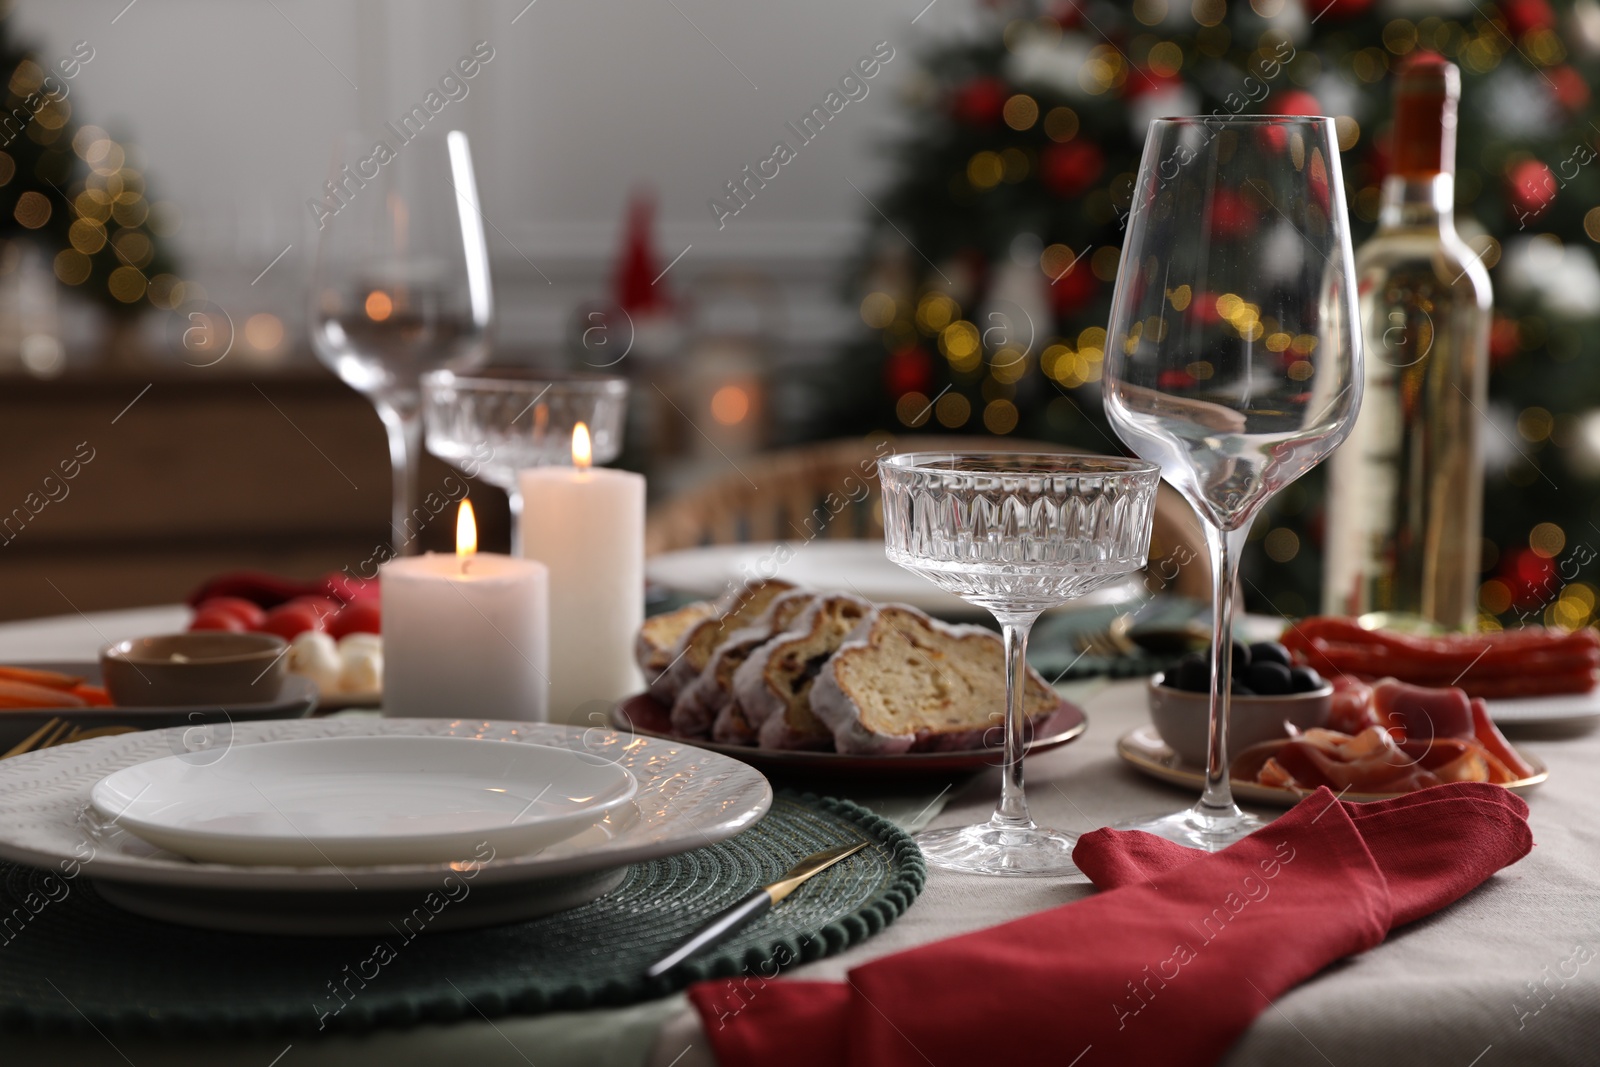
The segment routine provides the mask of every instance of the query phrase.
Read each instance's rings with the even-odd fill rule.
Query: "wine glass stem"
[[[1211,556],[1213,583],[1213,614],[1210,705],[1206,783],[1200,806],[1207,814],[1222,815],[1239,813],[1232,797],[1228,769],[1228,710],[1232,681],[1232,621],[1240,558],[1250,529],[1247,522],[1242,528],[1223,531],[1207,524],[1206,537]]]
[[[391,528],[394,552],[401,557],[420,553],[420,529],[414,516],[422,447],[422,419],[414,406],[395,405],[384,401],[375,401],[375,406],[386,429],[390,451],[393,482]]]
[[[1000,800],[990,821],[992,826],[1009,829],[1032,828],[1034,824],[1029,813],[1024,793],[1023,762],[1025,751],[1026,648],[1029,634],[1039,612],[996,614],[1002,626],[1006,660],[1006,703],[1004,729],[1003,781]]]

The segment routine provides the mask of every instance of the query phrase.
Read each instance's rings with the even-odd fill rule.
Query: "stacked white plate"
[[[143,732],[64,746],[0,762],[0,857],[93,881],[101,896],[134,912],[189,925],[273,933],[344,934],[382,932],[425,907],[431,929],[458,928],[513,921],[577,905],[620,884],[628,864],[690,850],[733,836],[759,819],[771,804],[771,789],[762,774],[729,757],[676,743],[603,730],[528,723],[393,719],[279,721]]]
[[[237,746],[223,758],[188,753],[171,755],[114,772],[92,787],[91,805],[104,826],[120,825],[150,843],[194,860],[249,865],[319,866],[465,862],[480,854],[515,856],[537,851],[593,826],[634,796],[637,786],[631,771],[596,755],[544,745],[508,745],[473,738],[386,736],[314,738]]]

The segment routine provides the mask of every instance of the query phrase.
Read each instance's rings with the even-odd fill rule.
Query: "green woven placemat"
[[[220,933],[166,924],[119,910],[101,899],[86,878],[68,884],[42,870],[0,864],[0,1029],[176,1034],[286,1034],[405,1025],[423,1021],[624,1004],[665,994],[701,978],[751,974],[770,978],[777,968],[830,955],[877,932],[900,915],[920,891],[926,875],[922,857],[908,835],[886,820],[849,801],[783,793],[758,825],[720,844],[631,867],[619,888],[576,909],[522,923],[462,932],[431,932],[417,938],[302,938]],[[783,873],[794,861],[812,852],[865,838],[875,844],[812,880],[774,910],[670,976],[647,982],[642,971],[720,911]]]

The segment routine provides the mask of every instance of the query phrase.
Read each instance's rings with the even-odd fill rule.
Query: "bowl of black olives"
[[[1325,726],[1331,710],[1333,687],[1312,668],[1295,664],[1283,645],[1271,641],[1247,645],[1236,641],[1232,646],[1232,678],[1228,746],[1230,758],[1250,745],[1288,735],[1288,724],[1302,730]],[[1188,654],[1167,670],[1151,677],[1147,690],[1152,720],[1162,738],[1187,765],[1205,766],[1209,726],[1210,654],[1197,652]]]

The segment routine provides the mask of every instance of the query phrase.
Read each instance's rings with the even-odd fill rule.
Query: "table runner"
[[[620,888],[576,909],[522,923],[421,937],[295,938],[223,933],[175,926],[132,915],[103,902],[87,879],[68,884],[49,872],[7,864],[0,870],[0,974],[0,1030],[91,1030],[112,1039],[125,1034],[263,1033],[312,1034],[460,1018],[625,1004],[670,993],[693,979],[715,975],[771,979],[782,966],[835,953],[879,931],[901,914],[921,889],[925,873],[922,858],[903,830],[849,801],[784,793],[760,823],[732,839],[681,855],[633,865]],[[808,884],[777,908],[667,977],[646,981],[643,969],[725,909],[811,852],[865,839],[874,845]]]

